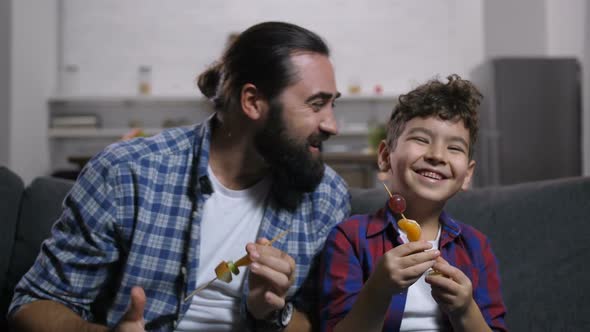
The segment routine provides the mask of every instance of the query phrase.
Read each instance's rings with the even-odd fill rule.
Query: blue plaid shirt
[[[40,253],[34,264],[17,285],[9,313],[26,303],[39,299],[49,299],[64,304],[88,321],[105,323],[111,328],[119,322],[129,305],[131,288],[136,285],[144,288],[147,298],[144,314],[147,329],[168,331],[174,329],[192,302],[183,298],[195,289],[197,271],[199,267],[200,227],[204,203],[211,194],[207,172],[209,157],[211,119],[192,128],[173,128],[151,138],[142,138],[113,144],[92,159],[84,169],[64,202],[64,211],[52,228],[52,236],[42,244]],[[275,242],[274,246],[290,254],[296,262],[295,282],[289,294],[296,294],[295,300],[302,310],[312,310],[315,293],[305,291],[295,292],[301,287],[331,228],[349,215],[350,199],[345,183],[331,168],[327,167],[322,181],[313,193],[305,194],[301,204],[294,212],[274,208],[272,203],[266,207],[258,235],[269,239],[288,229],[288,235]],[[244,304],[248,289],[246,280],[242,298]],[[313,285],[317,282],[307,280],[305,285]]]

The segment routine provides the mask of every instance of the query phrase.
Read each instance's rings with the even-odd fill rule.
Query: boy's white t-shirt
[[[243,190],[232,190],[223,186],[215,176],[212,170],[209,166],[208,171],[214,192],[204,205],[201,226],[201,234],[199,260],[200,264],[197,273],[197,288],[215,278],[215,267],[222,261],[236,261],[246,253],[245,246],[248,242],[255,242],[261,223],[271,182],[269,175],[255,185]],[[217,280],[211,285],[194,296],[189,309],[178,325],[175,331],[231,331],[244,330],[239,326],[240,320],[235,319],[239,314],[242,284],[244,280],[245,268],[241,266],[239,275],[232,275],[233,280],[229,283]]]
[[[427,271],[412,285],[408,289],[407,298],[400,328],[400,331],[440,331],[440,313],[437,302],[432,298],[431,291],[431,286],[425,282],[425,278]],[[439,224],[438,232],[434,241],[428,241],[434,246],[429,250],[438,249],[441,233],[441,228]],[[404,243],[410,242],[405,234],[400,228],[400,236]]]

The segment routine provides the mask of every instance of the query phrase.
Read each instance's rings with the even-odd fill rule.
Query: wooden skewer
[[[186,296],[184,300],[185,302],[190,298],[198,293],[202,290],[210,286],[214,281],[218,279],[217,277],[216,277],[211,280],[205,284],[204,284],[196,289],[187,296]],[[252,263],[251,259],[250,259],[248,254],[246,254],[234,263],[235,267],[246,266]],[[265,245],[270,246],[283,237],[289,232],[289,229],[282,232],[269,241],[269,243]]]
[[[393,196],[391,192],[387,186],[383,181],[382,183],[388,193],[390,197],[391,199],[392,197]]]

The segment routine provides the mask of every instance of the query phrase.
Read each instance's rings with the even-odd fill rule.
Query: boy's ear
[[[467,174],[464,179],[463,183],[461,187],[461,190],[465,191],[469,189],[471,185],[472,179],[474,173],[475,165],[476,164],[475,160],[470,160],[468,164]]]
[[[385,172],[383,171],[388,171],[390,168],[389,155],[390,153],[389,148],[385,139],[379,143],[378,150],[378,167],[380,171]]]
[[[246,83],[242,88],[240,97],[241,108],[244,114],[249,118],[253,120],[261,119],[265,115],[268,104],[265,98],[263,98],[257,89],[256,86],[250,83]]]

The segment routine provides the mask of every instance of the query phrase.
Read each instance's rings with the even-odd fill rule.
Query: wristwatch
[[[279,319],[279,323],[283,329],[284,328],[290,323],[290,322],[292,318],[294,309],[293,305],[291,302],[287,302],[284,307],[280,310],[279,311],[280,316]]]
[[[285,306],[281,309],[277,310],[272,314],[270,319],[266,320],[255,320],[255,327],[256,331],[281,331],[285,329],[288,325],[293,317],[294,307],[292,302],[286,302]]]

